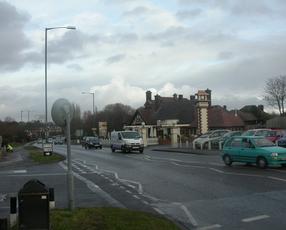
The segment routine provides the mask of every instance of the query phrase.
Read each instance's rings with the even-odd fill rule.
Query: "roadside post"
[[[66,129],[67,151],[67,161],[68,169],[67,173],[68,189],[68,201],[69,209],[72,211],[74,208],[74,182],[72,170],[71,159],[71,148],[70,127],[70,122],[73,116],[74,112],[73,108],[69,101],[65,99],[62,98],[55,101],[52,107],[51,114],[52,112],[52,118],[55,123],[59,126],[67,128]]]
[[[9,223],[10,227],[14,227],[12,226],[16,225],[17,221],[17,197],[10,197],[10,214]]]

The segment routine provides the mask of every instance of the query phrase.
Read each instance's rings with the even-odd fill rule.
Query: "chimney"
[[[148,90],[147,92],[146,90],[146,102],[153,100],[152,99],[152,92]]]
[[[176,101],[177,99],[177,94],[175,94],[177,93],[173,94],[173,97]]]
[[[223,109],[226,110],[227,110],[227,106],[225,105],[223,105]]]
[[[183,95],[181,93],[179,96],[179,100],[182,100],[183,99]]]

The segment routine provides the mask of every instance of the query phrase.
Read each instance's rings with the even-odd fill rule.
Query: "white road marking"
[[[18,173],[27,173],[27,170],[14,170],[13,173],[17,174]]]
[[[132,194],[132,192],[128,190],[126,190],[127,193]]]
[[[166,214],[165,213],[159,209],[154,207],[153,209],[157,212],[162,215]]]
[[[203,227],[197,228],[197,230],[208,230],[217,228],[221,228],[222,226],[218,224],[216,224],[212,225]]]
[[[226,173],[223,171],[218,169],[212,168],[207,168],[209,169],[216,172],[221,173]]]
[[[177,166],[184,167],[197,168],[207,168],[203,166],[189,165],[185,165],[179,164],[175,162],[170,162],[173,164]]]
[[[259,215],[261,216],[256,216],[248,218],[243,219],[240,221],[245,222],[250,222],[259,220],[268,218],[271,216],[265,215]]]
[[[180,206],[181,208],[185,213],[188,218],[189,222],[195,227],[199,225],[198,224],[197,222],[190,212],[185,205],[181,204]]]
[[[97,194],[103,198],[105,200],[111,205],[113,205],[116,207],[126,208],[125,207],[125,206],[117,200],[115,199],[103,190],[97,185],[91,181],[84,177],[74,172],[73,171],[73,175],[78,179],[85,183],[86,183],[87,187],[93,192]],[[67,170],[67,166],[60,162],[59,164],[63,169]]]
[[[286,179],[278,178],[279,177],[268,176],[269,180],[270,179],[281,181],[286,182]]]
[[[142,202],[146,205],[150,205],[149,202],[143,200]]]
[[[139,199],[140,199],[137,195],[133,195],[134,198]]]

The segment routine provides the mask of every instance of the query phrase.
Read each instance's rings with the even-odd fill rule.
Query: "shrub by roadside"
[[[65,157],[56,153],[51,154],[53,155],[48,156],[44,156],[43,153],[42,149],[32,146],[27,146],[23,148],[28,151],[29,155],[29,156],[33,161],[38,163],[41,164],[46,164],[53,163],[65,160]]]
[[[180,230],[175,224],[161,216],[156,216],[149,213],[142,212],[125,209],[106,207],[102,208],[79,208],[72,212],[65,210],[55,210],[51,212],[51,222],[53,230],[76,230],[80,229],[97,230],[162,230]]]

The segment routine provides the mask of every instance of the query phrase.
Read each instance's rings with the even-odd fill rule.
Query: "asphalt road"
[[[147,148],[143,154],[136,153],[126,154],[118,152],[112,153],[108,147],[101,150],[85,150],[79,146],[72,146],[73,169],[75,174],[75,198],[76,206],[114,206],[147,211],[164,215],[179,222],[188,229],[285,229],[286,223],[286,168],[261,170],[253,166],[247,166],[238,163],[231,167],[224,166],[219,156],[215,155],[200,155],[152,151]],[[16,193],[26,180],[33,178],[37,178],[56,190],[56,206],[61,207],[66,207],[66,162],[47,166],[36,166],[22,167],[18,164],[17,168],[6,168],[0,172],[0,191],[3,195]],[[1,193],[0,196],[0,213],[6,210],[8,205],[5,199],[1,202]],[[66,146],[55,146],[55,151],[66,154]]]

